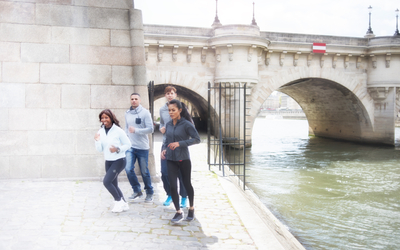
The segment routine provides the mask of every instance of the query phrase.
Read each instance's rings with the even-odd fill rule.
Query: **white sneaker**
[[[123,200],[121,198],[121,200],[123,203],[122,207],[123,211],[128,211],[129,209],[129,204]]]
[[[120,201],[115,201],[115,204],[113,209],[112,210],[113,213],[118,213],[123,211],[123,202],[125,202],[121,199]]]

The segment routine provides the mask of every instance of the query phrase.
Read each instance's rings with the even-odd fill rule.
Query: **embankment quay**
[[[0,217],[2,222],[0,228],[0,250],[57,249],[98,249],[102,250],[129,249],[275,249],[304,249],[300,244],[268,210],[262,210],[250,191],[243,192],[227,177],[222,177],[218,170],[209,171],[206,161],[207,143],[192,146],[191,151],[193,165],[192,178],[195,191],[195,220],[191,222],[184,221],[178,225],[172,225],[170,221],[175,212],[173,206],[163,207],[163,202],[166,198],[161,182],[154,183],[155,194],[153,203],[145,203],[143,198],[130,203],[129,211],[118,213],[112,213],[113,200],[99,179],[93,180],[27,180],[9,179],[0,181]],[[120,187],[126,197],[130,196],[131,189],[125,176],[120,176]]]

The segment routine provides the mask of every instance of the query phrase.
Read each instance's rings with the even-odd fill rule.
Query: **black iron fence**
[[[208,86],[208,159],[209,168],[216,165],[224,176],[229,175],[233,175],[237,177],[238,181],[238,185],[243,185],[244,190],[246,187],[246,153],[247,115],[246,84],[236,83],[219,83],[211,84],[209,81]],[[228,167],[229,173],[226,173],[225,167]]]

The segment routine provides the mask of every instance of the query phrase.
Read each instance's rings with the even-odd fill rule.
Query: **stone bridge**
[[[172,26],[144,25],[145,56],[148,79],[155,81],[156,98],[162,96],[165,84],[173,84],[179,87],[179,95],[191,101],[200,111],[202,119],[206,119],[207,109],[207,81],[233,85],[247,83],[249,90],[247,94],[251,104],[248,113],[251,127],[262,104],[273,91],[280,91],[292,97],[303,108],[310,126],[310,131],[317,136],[353,141],[394,145],[394,128],[396,115],[399,110],[398,94],[400,85],[400,37],[359,38],[263,32],[255,25],[221,25],[210,28],[176,27]],[[326,53],[313,53],[313,43],[326,43]]]
[[[99,1],[67,0],[36,1],[32,0],[0,0],[0,109],[2,116],[0,120],[0,178],[64,178],[101,177],[104,173],[103,156],[94,149],[93,137],[101,125],[97,116],[102,109],[111,108],[124,125],[124,113],[129,107],[129,97],[132,92],[142,93],[144,107],[148,107],[147,84],[151,79],[155,81],[157,98],[162,97],[164,87],[168,84],[176,85],[179,89],[178,94],[191,102],[203,121],[207,116],[207,82],[228,85],[241,85],[246,83],[251,107],[248,111],[251,127],[262,104],[274,90],[284,92],[296,100],[304,110],[313,133],[319,136],[363,142],[380,143],[394,145],[394,120],[399,108],[397,95],[400,84],[400,37],[359,38],[263,32],[255,25],[214,25],[209,28],[199,28],[143,25],[142,16],[147,14],[133,7],[132,0]],[[326,43],[326,54],[316,54],[312,53],[312,43]],[[151,174],[156,176],[153,152],[149,156]]]

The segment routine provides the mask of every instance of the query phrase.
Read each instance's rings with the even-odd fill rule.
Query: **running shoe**
[[[190,208],[188,211],[188,214],[186,218],[187,221],[191,221],[194,220],[194,209],[191,210]]]
[[[180,213],[177,212],[173,218],[171,220],[172,223],[178,223],[182,221],[183,219],[183,211]]]
[[[135,200],[142,197],[143,195],[143,194],[140,190],[138,193],[134,192],[133,195],[128,198],[130,200]]]
[[[153,201],[153,194],[147,194],[145,200],[146,203],[149,203]]]
[[[166,200],[163,204],[165,206],[169,206],[172,202],[172,197],[170,196],[168,196]]]
[[[186,197],[182,197],[181,199],[181,203],[180,207],[182,208],[186,208],[187,206],[187,198]]]

